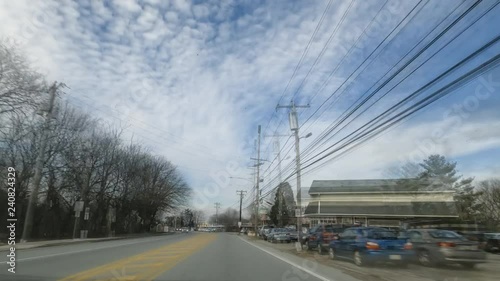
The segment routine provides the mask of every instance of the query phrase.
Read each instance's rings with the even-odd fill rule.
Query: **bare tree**
[[[5,40],[0,40],[0,115],[7,113],[24,113],[28,106],[32,108],[39,105],[39,97],[41,93],[46,92],[47,87],[42,76],[31,69],[24,56],[18,53],[15,48],[5,43]]]
[[[491,228],[495,229],[500,230],[500,179],[492,179],[488,180],[482,181],[479,184],[479,189],[477,195],[477,200],[480,207],[478,213],[483,223],[485,223]]]

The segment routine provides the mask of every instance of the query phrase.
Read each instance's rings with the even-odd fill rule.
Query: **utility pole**
[[[301,184],[300,161],[300,149],[299,145],[300,141],[299,132],[298,118],[297,113],[297,108],[309,108],[311,105],[297,106],[292,100],[291,105],[285,106],[277,105],[276,110],[280,108],[286,108],[290,109],[289,115],[290,129],[294,132],[295,138],[296,160],[297,187],[297,199],[298,213],[296,210],[297,216],[297,221],[298,241],[296,244],[297,250],[301,251],[302,249],[301,241],[302,233],[302,223],[301,218],[302,214],[301,203]],[[309,133],[307,137],[311,135]]]
[[[242,190],[238,190],[236,194],[240,196],[239,215],[239,228],[241,228],[242,222],[242,202],[244,195],[245,197],[246,191]]]
[[[221,204],[217,202],[217,203],[214,204],[214,206],[216,210],[216,225],[218,225],[218,209],[219,209]]]
[[[41,135],[40,145],[36,161],[35,172],[33,183],[33,188],[30,195],[29,200],[23,231],[22,237],[20,241],[21,243],[25,243],[31,238],[31,234],[33,226],[33,221],[35,206],[37,203],[39,189],[41,181],[45,157],[45,152],[48,140],[48,135],[50,131],[50,124],[54,114],[54,107],[56,92],[59,86],[55,81],[54,83],[49,89],[50,98],[49,99],[48,108],[44,110],[45,114],[45,120]]]
[[[288,135],[279,135],[275,133],[274,135],[270,136],[264,136],[267,137],[271,137],[275,138],[275,151],[277,152],[278,166],[278,174],[279,184],[278,188],[279,204],[279,221],[280,227],[283,227],[283,199],[282,184],[282,180],[281,159],[281,149],[280,142],[279,138],[281,137],[290,136]]]
[[[257,237],[258,227],[259,206],[260,196],[259,186],[260,182],[260,164],[261,166],[260,157],[260,152],[261,132],[261,125],[258,125],[258,131],[257,152],[257,162],[256,166],[257,172],[256,179],[257,177],[256,190],[256,201],[255,222],[255,234]]]

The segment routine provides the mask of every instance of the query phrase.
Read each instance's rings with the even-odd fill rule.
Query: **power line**
[[[496,66],[500,60],[500,55],[497,55],[474,69],[463,75],[447,85],[441,88],[432,94],[386,121],[369,130],[367,129],[352,138],[347,144],[343,144],[340,148],[335,149],[331,151],[302,168],[305,169],[322,160],[346,146],[363,137],[373,132],[387,124],[381,131],[385,130],[398,122],[411,115],[448,94],[452,91],[464,85],[485,72]],[[383,113],[361,127],[330,147],[328,149],[332,148],[337,144],[366,126],[379,118]],[[305,162],[307,162],[321,154],[319,153],[313,157]],[[500,35],[493,40],[496,42],[500,39]],[[403,113],[407,113],[404,116]],[[415,91],[412,95],[416,93]],[[411,95],[410,96],[405,99],[408,99]],[[321,152],[322,154],[325,150]]]
[[[399,113],[383,123],[369,130],[368,128],[361,132],[339,147],[331,151],[302,168],[304,170],[321,161],[330,155],[337,152],[359,140],[364,138],[363,142],[358,142],[355,147],[379,134],[420,110],[455,90],[463,86],[471,81],[478,76],[490,70],[498,64],[500,60],[500,55],[496,55],[496,56],[460,77],[417,103],[409,108]],[[476,56],[478,52],[482,52],[500,40],[500,36],[498,36],[456,65],[462,65],[464,61],[471,59]],[[333,147],[354,134],[385,114],[384,112],[358,129],[331,146],[328,149]],[[419,89],[399,103],[403,102],[419,92]],[[324,150],[303,163],[305,163],[318,156],[327,150]],[[285,181],[291,178],[295,174],[293,173],[283,180]],[[455,69],[453,67],[444,73],[449,73]],[[434,80],[443,78],[441,76],[428,83],[433,83]],[[263,195],[265,196],[274,190],[274,189]],[[375,130],[382,128],[381,130],[377,131]],[[392,110],[391,108],[386,111]]]
[[[291,99],[293,101],[295,97],[302,87],[307,80],[310,74],[315,67],[318,63],[323,57],[331,41],[336,34],[340,26],[344,21],[352,6],[355,0],[351,0],[351,1],[348,7],[345,11],[340,20],[332,31],[327,41],[323,47],[319,54],[316,58],[314,62],[309,69],[306,75],[302,80]]]
[[[409,100],[436,83],[446,76],[474,58],[486,49],[492,46],[496,41],[493,40],[455,65],[447,71],[443,73],[421,88],[416,92],[409,97],[398,103],[394,108],[383,113],[385,115],[389,112],[394,111]],[[492,7],[465,28],[453,38],[449,41],[430,57],[421,64],[411,72],[401,81],[393,87],[381,97],[380,96],[379,100],[386,94],[391,91],[405,79],[412,74],[424,64],[428,61],[452,42],[460,35],[469,28],[489,11],[494,7]],[[332,131],[337,127],[351,115],[370,98],[379,90],[383,87],[378,87],[377,90],[370,95],[359,105],[354,109],[344,118],[335,124],[335,125],[328,133]],[[433,40],[404,66],[405,67],[419,55],[424,51],[432,44],[444,33],[441,33]],[[354,120],[367,110],[369,107],[359,114],[343,127],[335,134],[328,139],[331,139]],[[395,77],[397,73],[401,72],[403,68],[400,68],[389,80]],[[385,86],[389,81],[385,81],[381,86]],[[475,6],[473,6],[466,12],[470,12]],[[447,31],[453,25],[451,25],[446,29],[443,32]],[[456,24],[461,17],[452,23]],[[374,104],[374,102],[370,107]],[[306,162],[310,160],[304,161]]]
[[[391,38],[389,42],[379,51],[375,57],[379,56],[401,32],[413,18],[421,12],[423,8],[427,5],[428,1],[426,1],[424,5],[420,6],[422,2],[424,0],[420,0],[399,22],[385,37],[373,50],[356,68],[332,94],[318,107],[302,125],[302,126],[316,113],[350,80],[353,75],[357,73],[356,77],[352,80],[354,80],[369,66],[375,61],[375,58],[371,60],[368,64],[365,64],[389,38]],[[305,151],[309,150],[319,142],[326,134],[324,133],[319,136],[315,140]],[[364,64],[366,66],[360,71],[358,71]],[[398,29],[403,23],[405,23],[402,28],[398,30]],[[421,7],[414,13],[413,13],[419,6]],[[339,94],[337,100],[340,96]],[[395,33],[397,29],[397,33]],[[405,20],[410,19],[407,21]]]
[[[404,23],[407,18],[416,10],[422,2],[424,0],[420,0],[407,14],[392,30],[378,45],[362,63],[354,70],[348,78],[346,78],[344,82],[337,90],[350,79],[351,76],[370,58],[391,35],[392,34],[397,30],[399,26]],[[409,21],[405,23],[405,25],[415,17],[428,2],[427,0],[423,6],[415,13]],[[320,108],[337,92],[335,91],[321,106],[320,104]],[[400,33],[402,29],[398,31],[398,33],[393,37],[392,37],[391,41]],[[285,145],[283,146],[283,150],[290,139],[290,138],[285,142]],[[307,120],[301,125],[303,126]],[[388,44],[384,47],[384,49],[386,48]],[[376,55],[378,56],[381,52],[380,52]],[[309,120],[312,115],[307,119]]]
[[[293,79],[295,78],[296,74],[309,50],[309,48],[311,44],[319,30],[319,29],[323,22],[327,12],[329,10],[333,0],[329,0],[329,1],[325,8],[323,13],[310,38],[304,50],[303,51],[301,56],[293,72],[292,71],[292,75],[288,81],[285,88],[282,93],[279,100],[278,99],[278,104],[281,102],[285,95]],[[270,124],[271,120],[275,117],[276,111],[273,111],[273,113],[267,124],[264,129],[264,132],[267,132],[267,130]]]
[[[436,36],[422,48],[418,52],[381,84],[362,101],[357,105],[355,104],[376,85],[397,65],[410,53],[429,35],[437,28],[437,26],[433,29],[425,36],[409,51],[389,70],[371,87],[362,95],[333,123],[331,127],[322,134],[322,139],[318,139],[309,149],[310,150],[304,154],[309,155],[312,151],[312,147],[319,144],[324,138],[334,130],[377,93],[414,61],[432,45],[438,40],[478,5],[482,1],[478,1],[473,5],[471,6]],[[362,112],[355,117],[335,134],[328,138],[325,142],[331,139],[344,128],[351,123],[358,117],[399,85],[442,50],[462,34],[466,30],[476,22],[474,22],[464,29],[451,40],[423,62],[387,91],[372,104],[370,105]],[[351,109],[354,105],[355,109]],[[346,111],[350,110],[350,112]]]

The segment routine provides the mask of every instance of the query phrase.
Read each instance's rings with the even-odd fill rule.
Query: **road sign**
[[[75,204],[74,210],[75,212],[79,212],[83,211],[84,203],[84,201],[76,201]]]
[[[80,211],[75,211],[75,217],[78,218],[80,217]]]
[[[301,213],[299,208],[296,208],[295,211],[295,217],[297,217],[301,216]]]
[[[90,209],[91,208],[87,207],[86,206],[84,216],[84,220],[88,220],[89,218]]]
[[[242,223],[239,221],[238,223],[238,227],[241,228]]]

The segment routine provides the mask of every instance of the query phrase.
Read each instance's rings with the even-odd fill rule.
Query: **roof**
[[[323,216],[328,215],[334,216],[339,215],[375,217],[385,216],[424,217],[428,216],[437,217],[458,217],[455,202],[411,202],[407,203],[395,202],[375,202],[371,203],[347,202],[321,202],[318,214],[318,202],[310,202],[304,212],[305,215],[319,215]]]
[[[315,180],[313,181],[309,190],[309,194],[316,193],[330,193],[353,192],[365,192],[369,193],[374,192],[390,192],[411,191],[428,190],[429,183],[430,182],[416,179],[365,179],[361,180]],[[438,186],[434,184],[433,186]]]

